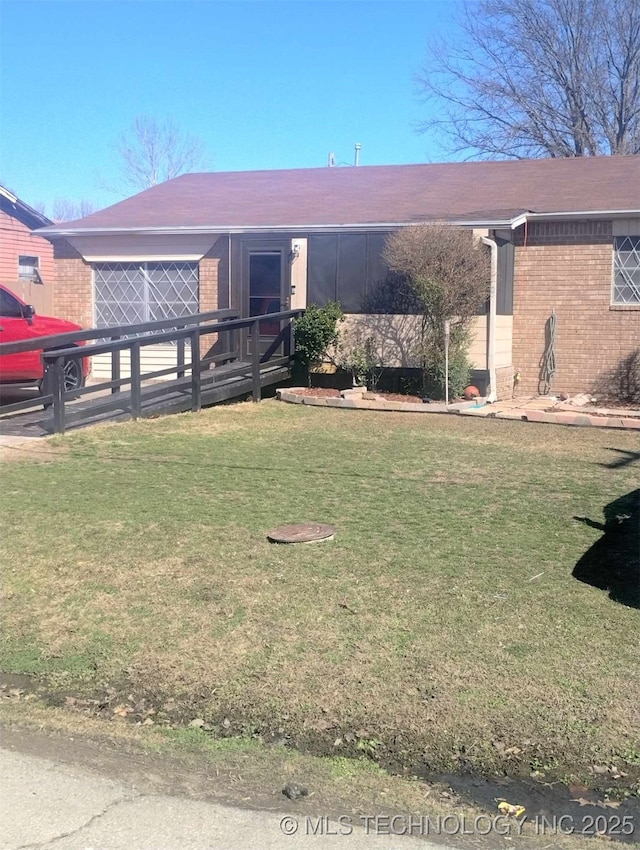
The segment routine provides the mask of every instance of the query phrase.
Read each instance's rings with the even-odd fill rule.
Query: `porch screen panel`
[[[495,240],[498,246],[497,259],[498,263],[497,268],[497,314],[502,315],[513,315],[513,290],[514,270],[515,250],[513,242],[496,235]]]
[[[308,276],[307,303],[322,305],[337,298],[337,266],[338,236],[333,234],[315,234],[308,237]]]
[[[368,235],[367,256],[367,296],[374,293],[382,286],[384,286],[389,274],[389,269],[382,256],[386,241],[388,237],[389,233],[373,233]]]
[[[337,278],[337,299],[346,313],[362,313],[365,308],[367,257],[367,234],[362,234],[339,235],[338,267]]]
[[[183,316],[198,312],[199,306],[198,263],[150,262],[146,263],[107,263],[94,265],[95,323],[98,328],[122,324],[132,324]]]

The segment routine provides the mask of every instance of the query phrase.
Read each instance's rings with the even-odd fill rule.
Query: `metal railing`
[[[64,434],[67,425],[82,418],[117,410],[129,412],[134,420],[140,417],[144,403],[175,392],[190,395],[190,410],[201,410],[204,392],[231,378],[250,378],[253,401],[261,399],[262,377],[264,370],[290,366],[294,352],[293,321],[304,310],[293,310],[242,319],[235,310],[220,310],[182,317],[129,325],[78,331],[0,345],[0,356],[42,349],[44,372],[41,397],[1,406],[2,415],[32,408],[36,404],[53,407],[53,433]],[[65,364],[102,354],[111,354],[111,380],[95,383],[76,389],[65,390]],[[141,352],[145,347],[176,342],[176,365],[144,373],[141,367]],[[69,412],[66,403],[110,389],[109,401],[101,397],[92,399],[88,408]],[[280,334],[267,340],[260,336],[260,322],[279,322]],[[129,351],[130,375],[122,377],[121,353]],[[216,343],[202,357],[201,340],[216,334]],[[77,345],[82,342],[110,339],[88,345]],[[186,342],[190,342],[190,360],[186,356]],[[129,397],[124,400],[122,390],[129,387]]]

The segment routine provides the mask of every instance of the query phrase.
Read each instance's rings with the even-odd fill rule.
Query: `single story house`
[[[54,224],[51,220],[24,202],[4,186],[0,186],[0,282],[29,304],[33,304],[38,312],[44,315],[51,314],[53,307],[53,291],[54,269],[53,247],[50,242],[40,236],[36,235],[31,231]]]
[[[56,265],[55,312],[84,326],[103,326],[234,306],[248,316],[337,299],[354,322],[374,333],[387,367],[415,366],[410,343],[412,318],[379,299],[387,274],[381,254],[387,235],[399,227],[438,221],[473,230],[492,251],[492,293],[485,313],[476,318],[471,352],[476,378],[495,397],[511,396],[516,372],[521,393],[537,392],[548,341],[549,317],[556,312],[554,392],[590,392],[640,345],[640,156],[326,168],[272,171],[185,174],[80,220],[43,228],[37,232],[53,242]]]

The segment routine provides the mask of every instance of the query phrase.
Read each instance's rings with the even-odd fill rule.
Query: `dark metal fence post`
[[[131,372],[131,414],[133,419],[136,420],[140,417],[141,409],[141,381],[140,358],[140,352],[141,348],[139,340],[132,341],[130,350]]]
[[[192,405],[192,412],[198,412],[201,410],[201,368],[200,345],[200,328],[198,327],[190,333],[191,349]]]
[[[185,364],[185,337],[180,337],[177,342],[177,366],[182,368]],[[185,374],[185,370],[179,368],[177,372],[177,378],[179,379],[184,378]]]
[[[64,388],[64,357],[57,357],[51,365],[51,388],[53,396],[53,422],[54,434],[65,434],[65,411]]]
[[[53,364],[42,357],[43,367],[43,379],[41,392],[43,396],[49,395],[53,393]]]
[[[120,349],[116,349],[112,351],[111,368],[111,381],[119,381],[121,377],[121,366]],[[120,393],[120,386],[111,388],[111,394]],[[121,337],[117,336],[111,338],[111,341],[119,341]]]
[[[285,337],[284,342],[284,355],[287,357],[291,357],[292,353],[293,329],[293,319],[291,316],[287,321],[287,325]]]
[[[259,330],[259,320],[255,319],[251,326],[251,349],[252,363],[252,381],[253,401],[258,403],[261,399],[260,372]]]

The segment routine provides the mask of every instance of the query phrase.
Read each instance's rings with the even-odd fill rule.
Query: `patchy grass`
[[[639,612],[633,605],[633,545],[627,546],[611,593],[573,577],[573,569],[602,536],[602,529],[574,519],[577,515],[603,523],[607,507],[633,491],[637,481],[637,436],[627,433],[464,418],[314,409],[269,402],[218,407],[202,413],[92,429],[49,441],[42,451],[62,453],[45,464],[7,464],[3,471],[4,634],[0,668],[45,677],[51,689],[91,695],[111,685],[118,693],[159,701],[174,697],[180,710],[165,722],[177,725],[202,717],[214,734],[278,735],[310,752],[366,757],[398,769],[537,770],[586,778],[591,765],[615,764],[637,774],[640,681]],[[336,541],[310,546],[269,545],[266,531],[279,524],[310,520],[336,524]]]

